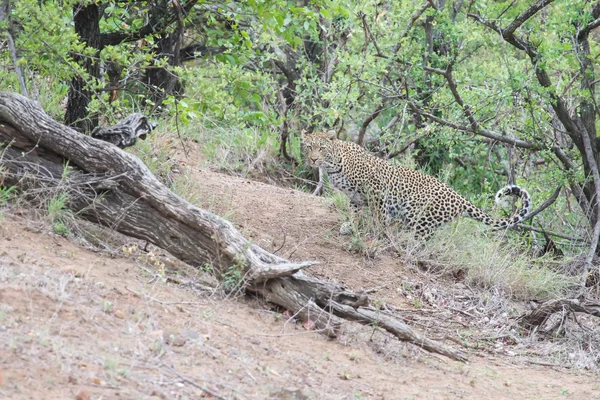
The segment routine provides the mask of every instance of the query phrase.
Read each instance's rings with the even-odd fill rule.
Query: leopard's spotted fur
[[[531,200],[527,191],[515,185],[506,186],[496,193],[496,201],[507,195],[515,196],[521,199],[522,208],[509,218],[493,218],[481,210],[438,179],[415,170],[393,165],[369,153],[357,144],[336,139],[329,134],[321,133],[306,134],[302,133],[302,150],[311,165],[321,168],[327,173],[332,184],[337,188],[349,196],[351,205],[355,210],[367,204],[367,199],[376,206],[388,225],[394,220],[398,220],[414,230],[418,236],[429,237],[434,229],[462,214],[496,228],[510,227],[524,220],[530,209]]]

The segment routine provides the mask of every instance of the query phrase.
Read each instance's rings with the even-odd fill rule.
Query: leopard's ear
[[[308,132],[304,129],[303,129],[300,134],[301,139],[305,139],[308,134]]]
[[[333,139],[337,139],[337,132],[334,130],[330,130],[326,132],[327,137],[331,140]]]

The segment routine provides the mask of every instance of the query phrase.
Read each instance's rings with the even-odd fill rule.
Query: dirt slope
[[[362,326],[347,324],[342,340],[331,341],[302,327],[258,300],[241,298],[224,299],[186,284],[199,278],[174,262],[167,274],[177,273],[177,283],[155,274],[152,262],[89,251],[53,234],[32,232],[23,221],[8,217],[0,222],[0,399],[189,399],[217,397],[247,399],[479,399],[483,398],[508,399],[600,398],[600,381],[591,375],[517,363],[511,358],[472,351],[470,364],[461,364],[430,355]],[[343,243],[335,233],[339,226],[336,215],[319,199],[300,192],[197,169],[195,177],[204,191],[200,206],[212,209],[233,220],[240,229],[256,243],[283,256],[298,259],[316,259],[324,263],[311,270],[313,274],[345,284],[354,289],[386,286],[385,297],[398,304],[405,302],[396,289],[410,272],[389,256],[370,262],[343,250]]]

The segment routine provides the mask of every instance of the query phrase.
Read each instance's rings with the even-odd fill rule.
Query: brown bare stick
[[[522,224],[518,224],[517,227],[527,230],[536,232],[568,240],[572,242],[576,242],[583,244],[587,245],[588,241],[584,239],[565,235],[556,232],[548,231],[544,229],[535,227],[530,225]]]
[[[370,123],[380,114],[384,107],[384,104],[382,103],[366,118],[360,128],[357,143],[358,144],[362,146],[364,145],[364,139],[366,132],[367,129]]]
[[[247,278],[245,289],[289,310],[313,327],[331,337],[338,337],[343,319],[350,318],[350,314],[337,310],[334,303],[354,307],[361,315],[357,322],[368,325],[378,325],[379,318],[368,306],[368,297],[363,293],[354,293],[338,286],[301,274],[301,270],[314,262],[292,262],[272,254],[246,240],[231,223],[207,211],[195,207],[171,192],[155,178],[139,159],[113,145],[81,134],[52,120],[37,104],[17,94],[0,92],[0,165],[3,169],[3,185],[17,185],[23,189],[34,188],[61,190],[70,189],[68,207],[81,217],[112,228],[127,235],[146,240],[168,251],[176,257],[193,266],[213,265],[218,277],[233,268],[239,269],[239,273]],[[460,361],[466,360],[464,355],[414,332],[396,317],[388,315],[386,330],[400,339]],[[67,159],[72,170],[65,176],[63,163]]]
[[[440,347],[439,343],[435,342],[428,338],[415,332],[400,320],[394,317],[381,313],[377,310],[364,308],[354,308],[350,306],[337,303],[332,301],[329,305],[336,315],[342,316],[346,319],[353,320],[366,324],[380,327],[402,340],[420,344],[418,345],[426,350],[444,355],[450,358],[454,358],[458,356],[458,361],[466,361],[467,357],[465,353],[455,351],[447,352],[446,348]]]
[[[525,218],[530,219],[540,213],[554,203],[558,197],[563,186],[562,185],[557,187],[551,196],[541,205],[536,209],[528,214]]]
[[[473,133],[486,137],[490,139],[505,143],[521,148],[533,150],[541,150],[544,148],[542,145],[509,136],[502,135],[479,126],[478,132],[474,132],[471,127],[457,124],[438,117],[421,109],[416,103],[410,102],[409,104],[413,110],[415,112],[429,120],[454,129],[458,131]]]
[[[521,13],[507,28],[503,30],[503,35],[513,35],[516,29],[517,29],[530,18],[542,9],[554,1],[555,0],[540,0]]]
[[[410,140],[406,143],[399,149],[386,155],[384,158],[387,159],[391,159],[403,153],[412,145],[418,141],[428,136],[428,133],[424,133],[426,134],[420,135]]]
[[[407,37],[416,22],[426,10],[432,7],[435,8],[435,6],[432,0],[428,0],[423,4],[421,8],[412,15],[406,28],[400,37],[398,41],[393,50],[393,55],[395,56],[401,47],[401,43],[404,38]]]
[[[367,39],[367,45],[369,38],[372,43],[373,43],[375,47],[377,52],[376,56],[383,58],[388,58],[388,56],[383,53],[382,52],[366,20],[366,14],[362,12],[359,12],[358,17],[361,18],[363,24],[363,28],[365,32]]]

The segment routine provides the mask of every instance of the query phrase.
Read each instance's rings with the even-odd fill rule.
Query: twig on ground
[[[200,389],[214,397],[218,399],[226,400],[227,398],[222,396],[210,389],[205,386],[200,384],[192,379],[181,373],[179,371],[161,361],[161,365],[177,376],[184,381],[190,384],[195,387]]]

